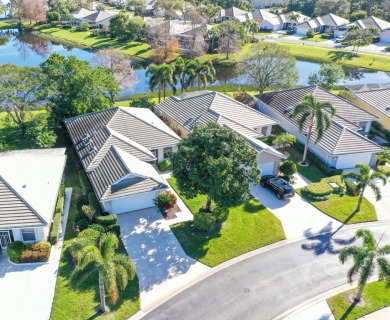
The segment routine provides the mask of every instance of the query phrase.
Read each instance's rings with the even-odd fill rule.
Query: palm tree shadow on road
[[[354,237],[347,239],[336,239],[332,237],[342,228],[338,228],[337,230],[333,231],[332,222],[329,222],[328,224],[316,233],[312,232],[311,227],[304,232],[304,236],[309,240],[313,242],[302,244],[302,249],[309,251],[313,251],[314,254],[318,256],[326,253],[334,255],[339,254],[341,248],[336,248],[352,244],[356,239]]]

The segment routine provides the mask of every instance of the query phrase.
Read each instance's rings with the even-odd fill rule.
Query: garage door
[[[275,162],[265,162],[267,163],[262,163],[258,165],[261,170],[261,175],[272,175],[274,174],[274,170]]]
[[[336,166],[337,169],[343,169],[352,168],[354,167],[356,163],[360,163],[369,164],[372,154],[364,153],[366,154],[361,154],[343,155],[338,158]]]
[[[155,194],[153,193],[143,193],[145,194],[140,194],[112,200],[112,212],[116,214],[119,214],[127,212],[132,211],[148,208],[154,206],[154,202]]]

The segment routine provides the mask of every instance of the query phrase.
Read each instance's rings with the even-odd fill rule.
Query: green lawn
[[[198,231],[192,227],[192,222],[190,221],[171,226],[172,230],[187,254],[197,260],[211,267],[213,267],[223,262],[250,251],[273,243],[285,239],[284,231],[280,221],[266,208],[256,199],[251,199],[241,205],[229,208],[230,212],[228,220],[219,228],[216,227],[208,233]],[[204,205],[206,201],[206,196],[200,195],[195,198],[190,200],[183,196],[181,198],[193,213],[198,212],[200,207]],[[174,177],[167,180],[175,190],[179,193]]]
[[[297,166],[298,173],[305,177],[311,181],[313,182],[317,182],[322,181],[320,180],[326,177],[326,176],[319,168],[309,161],[307,161],[310,165],[306,167],[298,165],[298,162],[302,161],[302,154],[292,147],[288,147],[290,148],[285,149],[292,155],[287,159],[293,161]]]
[[[13,29],[18,27],[18,21],[12,20],[0,20],[0,29]],[[23,21],[23,25],[29,27],[27,26],[31,26],[30,25],[28,21]]]
[[[390,306],[390,289],[386,287],[386,284],[382,282],[373,282],[368,284],[367,284],[365,289],[363,293],[363,297],[366,302],[365,306],[354,306],[346,300],[346,295],[352,292],[356,294],[358,289],[354,289],[344,292],[332,297],[327,300],[328,304],[334,315],[337,320],[353,320],[358,319],[368,314],[386,307]]]
[[[310,38],[309,38],[305,36],[306,37],[301,37],[300,39],[305,41],[318,42],[324,42],[330,39],[326,39],[322,38],[320,34],[316,34],[314,37]]]
[[[91,31],[80,32],[73,29],[64,29],[60,27],[49,27],[47,25],[34,28],[34,32],[38,33],[39,35],[53,39],[59,42],[65,42],[70,43],[78,47],[96,49],[111,47],[117,49],[119,49],[124,53],[130,56],[134,56],[147,59],[151,52],[150,47],[147,43],[138,41],[120,41],[116,39],[112,39],[109,37],[101,37],[92,35]]]
[[[328,200],[322,201],[317,201],[306,198],[312,205],[324,213],[343,223],[350,224],[377,221],[377,217],[376,212],[374,205],[365,198],[363,198],[360,212],[355,213],[358,201],[359,196],[355,196],[345,195],[341,196],[338,194],[332,194]],[[298,189],[297,192],[302,196],[301,190]]]

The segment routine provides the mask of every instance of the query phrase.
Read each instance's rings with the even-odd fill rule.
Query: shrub
[[[58,242],[59,238],[60,231],[61,227],[61,220],[62,214],[58,212],[56,213],[55,213],[51,227],[49,238],[50,243],[54,245],[55,244]]]
[[[110,225],[106,227],[107,232],[111,232],[115,233],[119,238],[120,234],[121,236],[120,225],[116,224],[112,225]]]
[[[51,247],[50,243],[46,242],[40,242],[35,244],[34,244],[30,247],[25,247],[25,249],[22,253],[20,257],[20,262],[45,262],[49,260]]]
[[[101,224],[91,224],[93,225],[89,225],[88,228],[88,229],[92,229],[98,231],[100,233],[105,233],[106,230],[105,229]]]
[[[316,35],[315,34],[313,30],[308,30],[306,34],[306,37],[308,38],[312,38]]]
[[[55,11],[52,11],[47,13],[47,19],[49,22],[53,22],[61,20],[61,16],[59,12]]]
[[[91,242],[97,243],[101,235],[99,231],[94,229],[95,228],[88,228],[83,231],[79,233],[78,238],[86,238],[91,240]]]
[[[19,263],[20,261],[20,257],[25,247],[24,243],[21,241],[14,241],[9,244],[7,248],[7,252],[10,260],[15,263]]]
[[[390,46],[386,46],[388,47],[384,47],[386,48],[384,49],[386,52],[390,52]]]
[[[99,30],[97,29],[93,29],[95,30],[92,30],[91,34],[94,36],[99,36]]]
[[[359,193],[358,187],[355,183],[351,182],[353,181],[345,180],[346,189],[348,193],[349,194],[355,196],[357,196]]]
[[[78,227],[80,231],[82,231],[88,228],[88,226],[92,224],[90,220],[87,218],[85,217],[80,219],[76,221],[75,222],[75,227]]]
[[[51,248],[51,244],[49,242],[41,241],[43,242],[39,242],[32,245],[31,248],[33,251],[50,252]]]
[[[87,22],[83,22],[81,23],[77,26],[77,30],[80,31],[88,31],[89,29],[89,23]]]
[[[63,212],[64,202],[65,190],[65,186],[63,185],[61,185],[59,191],[56,207],[55,213],[59,213],[62,214]]]
[[[91,191],[92,193],[92,188],[88,179],[86,175],[83,171],[80,171],[79,174],[79,178],[81,187],[84,195],[88,195]]]
[[[279,170],[283,175],[284,176],[288,178],[288,180],[297,172],[297,168],[294,162],[290,161],[291,160],[286,160],[280,165]]]
[[[208,231],[212,229],[215,224],[216,220],[216,219],[211,213],[205,212],[201,212],[201,211],[196,214],[195,215],[193,220],[194,226],[198,229],[202,231]]]
[[[76,208],[78,212],[82,212],[82,207],[85,205],[89,205],[88,200],[87,196],[86,196],[82,194],[80,194],[77,199],[76,202]]]
[[[158,164],[158,168],[160,171],[164,171],[171,170],[171,162],[169,160],[165,160],[163,161]]]
[[[96,222],[104,226],[107,226],[117,224],[118,218],[117,220],[117,215],[113,214],[109,214],[111,215],[103,216],[96,217]]]
[[[213,210],[212,214],[215,218],[216,219],[216,223],[222,223],[226,221],[229,215],[229,209],[224,207],[218,207]]]
[[[387,176],[389,176],[390,174],[390,167],[385,165],[378,165],[377,167],[377,171],[386,175]]]
[[[88,195],[88,202],[91,207],[95,212],[95,217],[101,215],[101,207],[99,202],[94,192],[90,192]]]
[[[52,21],[49,23],[51,27],[57,27],[57,23],[54,21]]]
[[[158,207],[161,212],[163,212],[171,208],[176,204],[177,200],[177,198],[172,192],[168,191],[163,191],[154,201],[155,205]]]
[[[86,205],[82,206],[82,211],[87,218],[91,221],[92,221],[95,213],[93,209],[92,209],[90,205]]]
[[[318,200],[321,201],[329,199],[332,193],[333,193],[333,189],[328,183],[324,182],[320,182],[316,183],[313,183],[303,188],[302,191],[304,195],[314,200]]]

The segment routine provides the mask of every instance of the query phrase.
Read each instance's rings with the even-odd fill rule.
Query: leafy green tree
[[[175,93],[176,89],[176,79],[174,76],[174,67],[171,65],[165,63],[161,65],[150,64],[146,72],[146,76],[149,77],[149,87],[152,92],[157,86],[158,90],[158,94],[159,104],[161,101],[161,90],[163,94],[164,101],[166,96],[166,90],[169,85]]]
[[[213,122],[210,122],[206,125],[197,125],[187,138],[181,141],[178,146],[178,152],[172,155],[171,163],[172,161],[173,174],[177,181],[178,186],[182,194],[190,199],[195,197],[200,194],[207,195],[206,211],[211,212],[212,199],[219,206],[224,207],[240,203],[249,198],[250,187],[250,183],[259,183],[260,177],[260,171],[256,162],[257,153],[249,144],[246,140],[232,131]]]
[[[322,64],[318,72],[314,72],[310,74],[308,81],[309,85],[317,85],[327,90],[333,89],[339,81],[345,78],[345,73],[343,68],[340,64],[332,63],[330,64]]]
[[[77,249],[79,258],[76,268],[71,277],[71,284],[75,287],[91,279],[91,277],[97,274],[99,278],[100,310],[103,313],[107,312],[105,297],[105,291],[109,294],[113,304],[115,304],[119,296],[119,290],[122,291],[126,288],[128,284],[135,276],[135,266],[128,256],[124,254],[116,254],[119,242],[115,234],[109,233],[101,236],[98,243],[94,243],[94,239],[88,238],[81,238],[78,242],[78,237],[74,245]]]
[[[27,132],[28,137],[32,139],[38,147],[45,148],[49,148],[54,146],[57,140],[57,136],[48,123],[46,115],[42,114],[37,114],[39,115],[35,115],[29,125]]]
[[[122,12],[110,19],[109,27],[110,31],[110,36],[114,38],[116,37],[117,38],[121,40],[124,40],[128,38],[128,31],[127,33],[129,21],[129,17],[126,13]]]
[[[210,49],[212,54],[214,52],[216,40],[218,39],[221,33],[220,30],[220,28],[216,27],[210,29],[208,29],[207,32],[208,37],[211,38],[211,47]]]
[[[288,48],[275,43],[263,42],[259,42],[254,45],[251,50],[246,56],[244,63],[247,77],[249,81],[258,88],[261,95],[267,87],[274,86],[282,87],[286,88],[290,87],[296,83],[298,79],[298,73],[296,67],[296,60],[291,54]]]
[[[14,123],[19,127],[22,139],[26,138],[28,115],[31,115],[31,112],[39,106],[44,104],[44,99],[43,94],[45,91],[43,84],[44,78],[39,68],[23,67],[11,64],[0,65],[0,111],[6,113],[5,121],[9,124]]]
[[[216,18],[220,12],[220,11],[222,8],[220,6],[210,3],[206,5],[202,7],[201,6],[201,11],[204,16],[206,17],[209,22],[213,22],[214,18]]]
[[[280,146],[282,148],[283,152],[285,151],[286,147],[293,146],[296,142],[296,137],[293,135],[288,133],[284,133],[279,135],[273,140],[273,144]]]
[[[193,78],[197,83],[198,90],[200,90],[200,85],[202,84],[204,89],[206,87],[207,83],[211,83],[214,81],[215,77],[216,71],[211,61],[203,61],[199,58],[197,58],[193,61],[195,65],[195,77]]]
[[[336,109],[334,105],[328,102],[323,102],[317,101],[313,95],[306,95],[303,100],[303,102],[297,105],[294,109],[293,114],[293,118],[298,119],[299,129],[301,133],[304,127],[307,127],[307,134],[303,157],[302,164],[306,164],[306,159],[308,147],[312,133],[314,124],[317,136],[315,142],[318,143],[323,136],[324,132],[330,128],[331,122],[331,118],[335,116],[336,112]]]
[[[56,123],[60,123],[67,118],[90,112],[93,112],[109,108],[114,106],[114,99],[119,93],[119,87],[110,69],[102,67],[93,67],[86,61],[82,61],[73,56],[67,57],[57,54],[52,54],[45,62],[41,64],[41,68],[46,77],[45,86],[48,90],[46,96],[48,103],[48,107],[52,118]]]
[[[57,21],[61,20],[61,16],[59,12],[53,11],[47,13],[47,18],[48,22]]]
[[[219,38],[219,51],[225,53],[226,53],[226,59],[229,59],[229,54],[238,51],[243,39],[245,35],[242,34],[242,30],[239,22],[232,20],[227,20],[222,22],[222,23],[218,25],[220,35]]]
[[[145,31],[145,23],[143,18],[139,16],[136,16],[128,20],[127,27],[126,26],[129,36],[130,39],[140,40],[144,37]]]
[[[297,169],[296,165],[293,161],[287,160],[286,160],[280,165],[279,170],[283,175],[283,176],[287,178],[288,181],[292,180],[291,179],[297,171]]]
[[[363,19],[367,17],[367,12],[363,10],[359,10],[352,12],[349,16],[349,20],[351,21],[355,21],[361,19]]]
[[[350,4],[349,0],[318,0],[315,4],[314,14],[320,16],[325,14],[332,13],[341,16],[347,16],[350,11]]]
[[[382,181],[384,186],[387,182],[387,177],[383,174],[379,172],[375,172],[371,173],[371,169],[369,165],[365,164],[356,164],[355,166],[359,171],[359,173],[353,171],[342,174],[343,179],[349,178],[355,180],[357,185],[357,189],[360,193],[357,207],[356,212],[360,212],[361,205],[363,198],[364,192],[367,187],[371,188],[375,195],[378,202],[382,197],[381,191],[379,187],[375,183],[375,181],[380,180]]]
[[[254,39],[254,33],[258,31],[259,29],[259,25],[257,21],[255,20],[246,20],[244,23],[244,27],[246,32],[248,33],[252,33],[252,39]]]
[[[351,284],[356,276],[358,276],[359,291],[355,299],[356,304],[361,300],[364,289],[369,277],[373,275],[376,264],[379,271],[379,281],[386,281],[387,285],[390,286],[390,262],[383,256],[390,254],[390,245],[386,245],[382,247],[379,247],[379,241],[377,241],[370,230],[361,229],[356,231],[356,237],[362,240],[362,246],[350,246],[342,249],[339,254],[339,259],[342,264],[346,263],[350,257],[353,259],[353,265],[347,273],[348,281]]]
[[[175,62],[174,65],[175,70],[174,71],[175,76],[179,79],[181,87],[181,92],[183,93],[193,81],[196,75],[196,70],[197,64],[192,60],[187,60],[181,57],[178,57]]]
[[[147,108],[153,110],[153,108],[155,105],[155,103],[146,95],[138,99],[130,100],[129,105],[130,107],[143,108]]]

